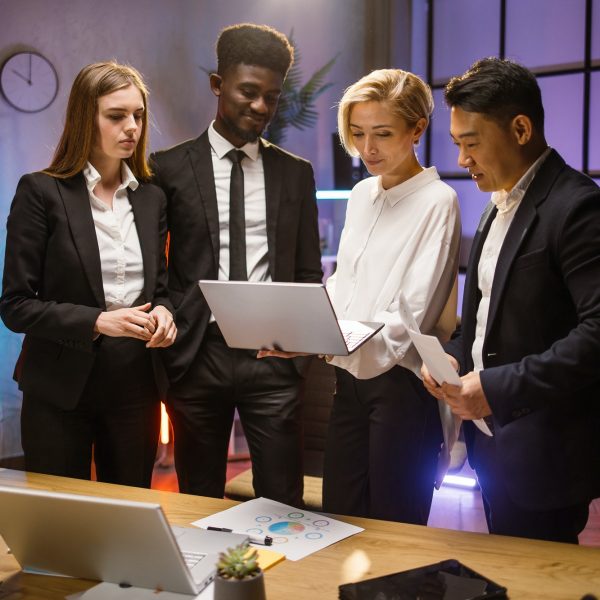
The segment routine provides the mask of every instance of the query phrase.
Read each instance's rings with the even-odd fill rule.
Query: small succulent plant
[[[247,542],[241,544],[232,548],[228,548],[226,552],[221,552],[216,566],[219,576],[226,579],[244,579],[252,577],[260,572],[260,568],[257,561],[258,554],[255,548],[251,550]]]

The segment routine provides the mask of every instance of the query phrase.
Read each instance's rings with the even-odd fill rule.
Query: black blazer
[[[18,185],[7,222],[7,238],[0,315],[7,327],[13,331],[26,334],[15,372],[20,389],[47,400],[64,409],[76,407],[94,362],[95,352],[93,328],[99,314],[106,309],[104,296],[99,249],[85,180],[82,173],[68,179],[61,180],[42,173],[23,175]],[[165,258],[166,218],[164,193],[154,185],[141,183],[136,191],[128,190],[143,257],[145,300],[172,308],[167,296]]]
[[[517,504],[531,510],[553,509],[587,501],[600,494],[600,190],[591,179],[569,167],[556,152],[552,151],[532,181],[515,215],[499,255],[492,288],[488,320],[483,347],[484,370],[480,373],[482,385],[493,414],[497,451],[509,494]],[[472,246],[465,285],[461,330],[445,348],[460,362],[462,375],[474,369],[470,351],[475,337],[476,314],[480,296],[477,280],[477,269],[482,247],[496,211],[491,203],[485,210]],[[465,423],[468,444],[474,432],[473,423]]]
[[[219,220],[210,145],[207,130],[200,137],[151,156],[156,183],[166,192],[168,207],[169,250],[168,255],[169,293],[176,310],[178,334],[175,344],[160,355],[165,362],[172,384],[182,379],[198,352],[210,317],[210,310],[197,285],[199,279],[218,279],[219,251]],[[265,184],[269,271],[273,281],[320,282],[322,276],[314,177],[310,163],[261,139]]]

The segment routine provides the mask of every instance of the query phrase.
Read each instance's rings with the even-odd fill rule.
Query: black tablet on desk
[[[507,598],[505,588],[470,569],[456,560],[451,559],[434,564],[355,583],[340,585],[339,590],[339,600],[485,600],[495,598]]]

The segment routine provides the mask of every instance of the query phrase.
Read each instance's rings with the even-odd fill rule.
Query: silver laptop
[[[170,527],[160,505],[156,504],[0,486],[0,534],[21,566],[26,570],[46,572],[131,586],[187,594],[198,594],[214,579],[218,553],[247,540],[247,536],[231,533],[217,532],[185,527]]]
[[[346,356],[352,353],[374,335],[383,327],[383,323],[338,320],[324,285],[307,283],[255,282],[200,280],[199,285],[204,296],[228,345],[233,348],[252,349],[276,349],[285,351]]]

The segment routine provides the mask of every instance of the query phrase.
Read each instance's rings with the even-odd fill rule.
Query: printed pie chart
[[[305,526],[301,523],[289,521],[284,521],[280,522],[274,523],[268,526],[269,531],[275,534],[280,535],[294,535],[302,533],[305,529]]]

